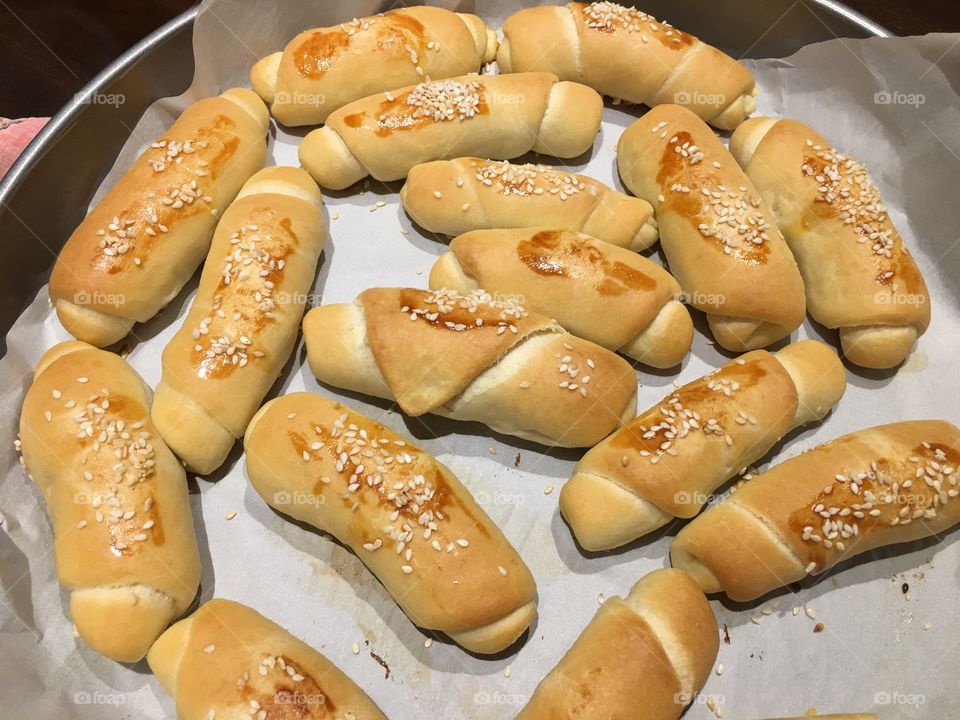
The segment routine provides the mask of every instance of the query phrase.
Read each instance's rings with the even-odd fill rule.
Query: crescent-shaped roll
[[[320,306],[306,313],[303,324],[309,367],[322,383],[396,401],[405,414],[416,416],[429,412],[456,419],[482,422],[496,431],[556,447],[585,447],[594,445],[620,425],[634,417],[636,410],[636,374],[628,362],[602,347],[569,334],[554,321],[524,309],[513,297],[497,298],[481,290],[461,295],[450,289],[427,291],[412,289],[376,288],[363,291],[353,303]]]
[[[220,221],[191,308],[180,329],[165,346],[162,358],[163,373],[152,406],[152,419],[169,447],[194,471],[206,475],[221,465],[272,387],[293,350],[326,235],[320,190],[304,170],[287,167],[270,167],[259,172],[248,181]]]
[[[169,628],[150,649],[147,660],[162,687],[175,699],[178,720],[208,720],[223,718],[293,718],[311,720],[386,720],[384,716],[370,698],[346,675],[323,655],[250,607],[226,599],[214,599],[205,603],[193,614]]]
[[[753,351],[676,390],[589,451],[578,464],[560,494],[560,510],[582,547],[593,552],[621,546],[671,522],[675,517],[690,518],[696,516],[718,488],[737,473],[761,458],[791,429],[823,418],[840,400],[846,388],[845,369],[834,351],[823,343],[805,339],[773,354],[763,350]]]
[[[62,326],[73,336],[100,348],[126,337],[136,322],[147,322],[178,294],[206,255],[219,215],[234,198],[245,181],[264,165],[269,117],[263,102],[249,90],[234,87],[219,96],[198,101],[187,108],[165,134],[151,143],[73,232],[61,250],[50,278],[49,295]]]
[[[774,212],[802,274],[811,318],[829,328],[838,329],[843,354],[854,364],[870,368],[891,368],[902,362],[930,322],[931,309],[928,291],[920,270],[891,221],[879,191],[864,166],[841,153],[807,125],[794,121],[762,117],[750,120],[731,137],[730,150]]]
[[[632,193],[652,203],[656,211],[662,247],[673,275],[680,281],[690,304],[704,312],[717,342],[726,349],[737,352],[761,348],[786,337],[801,324],[805,313],[804,285],[795,261],[776,224],[772,211],[713,131],[692,112],[676,105],[662,105],[650,111],[628,127],[618,142],[618,165],[621,178]]]
[[[517,552],[451,471],[419,448],[382,425],[330,399],[310,393],[295,393],[268,402],[251,423],[244,440],[249,480],[263,499],[277,511],[329,533],[354,551],[380,581],[417,626],[443,632],[471,652],[490,654],[506,649],[526,630],[536,615],[535,580]]]
[[[673,566],[689,571],[707,593],[724,591],[734,601],[748,601],[811,575],[818,575],[847,559],[876,548],[939,535],[960,521],[957,481],[960,462],[960,429],[945,420],[899,422],[866,429],[837,438],[776,466],[743,485],[735,494],[715,505],[680,531],[670,548]]]
[[[70,613],[78,635],[95,651],[119,662],[135,662],[143,657],[161,632],[187,609],[199,589],[200,565],[183,468],[159,436],[149,419],[150,389],[121,357],[76,340],[55,345],[40,358],[33,383],[26,394],[20,421],[22,464],[43,493],[53,529],[56,571],[61,586],[70,593]]]
[[[515,717],[519,720],[676,720],[707,680],[719,649],[719,631],[715,617],[706,598],[691,578],[678,570],[660,569],[647,574],[633,586],[626,598],[611,597],[606,600],[569,650],[538,686],[529,702]]]
[[[547,5],[522,9],[507,19],[503,27],[504,38],[497,56],[500,72],[548,71],[563,79],[584,83],[604,95],[650,106],[673,103],[685,106],[715,127],[728,130],[735,128],[756,109],[757,88],[750,72],[733,58],[692,36],[639,10],[609,2],[573,3],[562,6]]]
[[[283,51],[266,56],[252,67],[250,77],[253,89],[269,106],[277,121],[288,126],[317,125],[323,123],[332,112],[348,103],[375,93],[414,84],[426,79],[440,80],[479,71],[482,65],[494,60],[498,43],[496,32],[475,15],[426,6],[412,6],[353,20],[335,26],[306,30],[292,39]]]
[[[453,236],[480,229],[547,227],[582,232],[605,242],[637,251],[643,250],[656,243],[659,235],[652,206],[644,200],[621,193],[592,178],[562,171],[544,165],[520,164],[469,157],[419,164],[411,169],[400,192],[400,198],[405,210],[415,222],[428,231]]]
[[[473,155],[506,160],[533,151],[563,158],[574,158],[591,148],[600,126],[603,105],[601,96],[585,85],[560,81],[550,73],[521,73],[509,75],[467,75],[374,94],[346,105],[328,116],[325,126],[309,133],[298,148],[301,165],[324,187],[341,190],[369,175],[380,181],[402,180],[414,165],[430,161]]]
[[[478,230],[456,237],[450,244],[450,251],[441,256],[430,271],[430,287],[436,289],[447,287],[464,294],[484,287],[490,293],[517,294],[530,310],[551,317],[575,335],[659,369],[678,365],[691,347],[694,326],[686,307],[678,299],[682,293],[676,280],[659,265],[635,253],[575,232],[542,228],[508,230]]]

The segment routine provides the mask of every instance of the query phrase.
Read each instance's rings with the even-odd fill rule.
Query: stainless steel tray
[[[187,88],[193,75],[192,30],[196,7],[179,16],[130,49],[98,75],[50,121],[0,183],[0,240],[6,260],[0,267],[0,358],[6,354],[6,333],[45,281],[60,247],[84,215],[91,198],[145,109],[158,98],[180,94]],[[889,36],[889,31],[834,0],[720,0],[705,3],[699,0],[645,0],[641,8],[695,34],[737,57],[783,57],[810,43],[841,37]],[[93,97],[120,93],[126,101],[118,106],[90,102]]]

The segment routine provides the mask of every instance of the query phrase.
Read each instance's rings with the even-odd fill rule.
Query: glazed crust
[[[446,633],[469,650],[482,653],[499,652],[514,642],[536,616],[534,579],[513,547],[450,470],[398,434],[334,401],[308,393],[296,393],[268,402],[250,425],[245,441],[248,474],[255,489],[273,508],[331,534],[358,554],[416,625]]]
[[[901,422],[862,430],[836,439],[778,465],[748,483],[685,527],[672,542],[671,555],[674,566],[689,571],[707,592],[724,591],[732,600],[747,601],[812,574],[820,574],[842,561],[879,547],[919,539],[944,532],[960,520],[960,502],[956,501],[960,444],[960,429],[945,420]]]
[[[169,446],[185,461],[188,468],[205,475],[220,466],[287,362],[295,344],[307,296],[313,284],[317,264],[326,236],[320,191],[304,170],[286,167],[270,167],[251,177],[218,225],[198,289],[184,323],[163,350],[163,373],[152,408],[152,418]]]
[[[396,400],[405,413],[415,415],[431,412],[454,418],[482,422],[496,430],[549,445],[580,447],[593,445],[635,414],[637,380],[631,365],[608,350],[566,333],[559,325],[509,300],[502,302],[482,292],[463,297],[452,291],[376,288],[363,292],[354,304],[321,306],[308,312],[303,322],[309,366],[318,379],[335,386]]]
[[[427,77],[438,80],[480,71],[482,65],[494,59],[497,47],[497,34],[477,16],[434,7],[406,7],[332,26],[304,31],[291,40],[282,52],[265,57],[254,65],[250,75],[253,88],[268,105],[277,121],[289,126],[316,125],[323,123],[330,113],[351,102],[372,94],[418,83]]]
[[[878,191],[863,166],[837,152],[821,135],[798,121],[758,117],[744,124],[731,138],[730,149],[774,212],[803,276],[811,318],[827,327],[839,329],[844,352],[853,363],[873,368],[893,367],[903,361],[917,339],[928,327],[931,311],[928,291],[920,271],[891,221]]]
[[[149,417],[150,390],[132,368],[118,356],[75,340],[52,347],[39,361],[35,378],[25,398],[19,425],[24,467],[43,493],[53,528],[56,569],[61,586],[70,592],[70,611],[79,636],[93,649],[119,662],[137,662],[165,627],[184,612],[196,594],[201,572],[184,473],[179,463],[160,438]]]
[[[577,83],[561,82],[550,73],[522,73],[507,75],[467,75],[379,93],[348,104],[328,116],[325,126],[308,134],[299,147],[300,162],[321,186],[341,190],[369,175],[381,181],[403,180],[413,166],[425,162],[471,155],[508,160],[531,151],[567,158],[578,156],[591,147],[597,135],[602,115],[602,98],[593,90]]]
[[[668,368],[678,364],[689,350],[693,333],[692,321],[686,309],[677,299],[681,293],[679,284],[670,274],[647,258],[578,233],[544,228],[510,230],[479,230],[461,235],[450,242],[450,252],[440,258],[431,271],[430,284],[433,289],[448,287],[462,293],[481,288],[493,293],[516,293],[532,311],[554,318],[573,334],[657,367]],[[651,328],[659,317],[664,327]]]
[[[578,464],[560,495],[560,509],[582,547],[594,551],[618,547],[679,518],[695,517],[719,487],[737,473],[765,455],[791,428],[822,418],[842,397],[846,384],[845,371],[835,352],[823,343],[809,340],[794,344],[775,354],[755,350],[680,388],[590,450]]]
[[[167,630],[149,650],[148,663],[162,686],[175,699],[177,716],[182,720],[205,720],[211,717],[241,717],[250,713],[253,702],[271,718],[305,720],[386,720],[384,716],[370,698],[348,677],[323,655],[256,611],[239,603],[222,599],[213,599],[204,604],[194,613]]]
[[[424,230],[451,236],[456,236],[473,230],[507,228],[546,227],[582,232],[605,242],[636,251],[648,248],[658,240],[658,232],[652,206],[644,200],[621,193],[592,178],[562,171],[542,165],[520,164],[470,157],[442,160],[415,165],[410,171],[399,195],[405,210]]]
[[[121,340],[136,323],[149,320],[176,296],[206,255],[218,217],[253,173],[263,167],[266,152],[265,135],[270,120],[262,101],[249,90],[234,88],[215,98],[203,99],[189,106],[167,132],[148,147],[75,230],[62,249],[53,270],[49,287],[50,299],[65,329],[79,339],[101,347]]]
[[[725,349],[740,352],[759,348],[786,337],[801,324],[805,311],[804,287],[796,262],[775,223],[774,215],[712,130],[690,111],[675,105],[663,105],[653,109],[628,127],[618,143],[618,168],[625,185],[636,195],[652,203],[657,215],[662,245],[670,269],[688,295],[689,304],[705,312],[716,339]]]
[[[756,109],[756,84],[749,71],[731,57],[691,36],[645,13],[611,3],[574,3],[562,7],[549,5],[523,9],[508,18],[503,27],[504,38],[497,57],[501,72],[548,71],[563,79],[583,83],[604,94],[630,102],[654,106],[666,103],[680,103],[715,127],[729,130],[737,126]]]
[[[719,632],[712,610],[694,581],[681,571],[657,570],[639,580],[625,599],[614,597],[607,599],[570,649],[538,686],[529,702],[517,716],[517,720],[634,720],[639,717],[661,720],[676,720],[706,681],[719,648]]]

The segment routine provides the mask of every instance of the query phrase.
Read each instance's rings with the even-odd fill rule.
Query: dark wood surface
[[[52,115],[91,78],[126,49],[164,23],[195,4],[193,0],[43,0],[0,0],[0,117]],[[921,34],[933,31],[960,31],[960,0],[847,0],[848,4],[898,34]]]

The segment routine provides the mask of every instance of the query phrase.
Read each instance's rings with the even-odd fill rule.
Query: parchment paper
[[[666,565],[674,526],[618,553],[588,558],[577,549],[557,510],[557,495],[580,453],[552,452],[469,425],[431,418],[410,419],[389,410],[389,404],[320,387],[305,367],[301,347],[274,392],[305,389],[338,397],[420,442],[456,472],[520,551],[538,581],[540,617],[523,643],[498,657],[480,659],[439,638],[430,646],[356,557],[324,536],[289,523],[263,503],[247,482],[238,448],[218,476],[189,480],[203,563],[202,600],[218,596],[246,602],[322,651],[362,686],[391,718],[511,718],[593,615],[600,596],[623,595],[642,574]],[[790,59],[747,62],[759,78],[761,112],[790,116],[812,124],[844,151],[867,163],[927,279],[934,305],[932,326],[899,372],[868,372],[848,367],[849,390],[840,407],[821,426],[791,434],[774,455],[779,462],[832,437],[872,424],[938,416],[957,422],[960,204],[960,115],[956,84],[960,81],[960,36],[936,35],[920,38],[828,42],[805,48]],[[711,695],[729,719],[831,711],[878,710],[883,718],[959,718],[957,691],[960,550],[956,531],[939,539],[876,553],[795,591],[785,590],[750,606],[711,602],[730,640],[721,644],[722,675],[714,674],[686,717],[713,717],[705,702]],[[172,718],[175,708],[143,663],[129,668],[100,657],[72,635],[66,597],[55,581],[50,530],[40,494],[18,466],[13,444],[21,404],[35,361],[46,348],[68,337],[48,307],[45,287],[8,336],[8,353],[0,362],[0,419],[5,440],[0,451],[0,574],[4,595],[0,611],[0,716],[14,718]],[[205,1],[195,27],[197,78],[186,96],[158,102],[140,122],[104,187],[191,101],[246,82],[249,66],[305,27],[330,24],[379,10],[377,2]],[[445,246],[413,228],[397,202],[398,187],[371,182],[364,191],[327,194],[330,238],[312,303],[351,301],[360,290],[375,285],[425,286],[430,266]],[[160,379],[160,352],[185,314],[196,280],[157,319],[137,329],[129,360],[152,386]],[[727,360],[701,332],[679,374],[639,372],[641,410],[660,399],[672,381],[687,382]],[[643,108],[607,106],[601,136],[592,152],[570,166],[619,187],[613,151],[619,133]],[[270,155],[276,164],[296,164],[296,136],[276,129]],[[475,9],[495,26],[520,5],[516,0],[478,2]],[[798,337],[837,337],[806,322]],[[385,660],[389,674],[371,656],[371,650]]]

